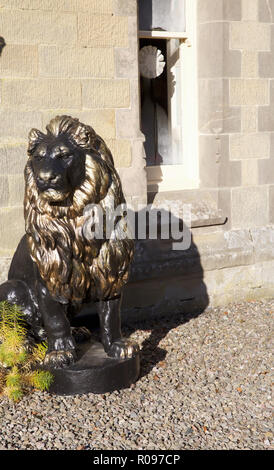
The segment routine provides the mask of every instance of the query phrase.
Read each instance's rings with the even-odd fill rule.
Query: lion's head
[[[31,256],[38,267],[41,276],[53,296],[62,302],[74,301],[78,302],[83,300],[89,290],[93,290],[93,297],[101,298],[116,295],[127,278],[129,265],[133,250],[133,240],[120,240],[118,235],[115,240],[86,240],[82,230],[85,220],[84,210],[88,204],[97,203],[104,209],[110,200],[114,207],[124,202],[120,179],[114,167],[112,156],[104,142],[90,126],[86,126],[70,116],[57,116],[48,124],[46,134],[34,129],[29,133],[28,159],[25,170],[25,197],[24,201],[27,238]],[[120,230],[118,223],[114,230]],[[114,260],[109,258],[109,252]]]

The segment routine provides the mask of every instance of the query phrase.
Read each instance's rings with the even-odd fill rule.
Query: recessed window
[[[144,144],[146,159],[148,186],[148,191],[164,191],[198,187],[197,106],[196,28],[196,0],[139,0],[139,52],[141,129],[145,137]]]

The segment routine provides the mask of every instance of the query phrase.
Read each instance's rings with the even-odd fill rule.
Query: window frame
[[[148,192],[162,192],[175,190],[194,189],[199,187],[199,170],[198,147],[198,85],[197,62],[197,0],[185,0],[186,32],[169,32],[156,30],[148,31],[139,31],[139,39],[144,38],[159,38],[168,40],[177,39],[180,41],[179,48],[179,64],[181,68],[181,83],[180,87],[181,95],[180,105],[181,111],[182,125],[181,132],[183,147],[182,164],[168,165],[146,166],[148,190]]]

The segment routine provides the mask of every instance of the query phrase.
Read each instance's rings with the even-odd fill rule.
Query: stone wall
[[[199,122],[200,142],[200,171],[201,187],[218,188],[230,223],[226,228],[247,228],[266,225],[273,222],[274,146],[273,95],[274,71],[273,63],[274,45],[274,0],[200,0],[198,4],[199,64],[199,102],[200,118]]]
[[[58,114],[69,114],[91,125],[106,141],[112,151],[116,165],[120,171],[127,199],[131,202],[146,202],[146,178],[142,148],[143,138],[139,130],[139,116],[136,0],[1,0],[0,5],[0,34],[7,42],[0,58],[1,97],[0,112],[0,251],[1,263],[8,264],[4,259],[12,254],[24,230],[22,206],[24,184],[23,179],[23,170],[26,160],[26,145],[28,132],[33,126],[43,130],[50,119]]]
[[[228,219],[225,225],[200,226],[192,229],[192,246],[185,252],[173,252],[171,240],[138,242],[130,283],[125,293],[124,313],[137,318],[166,313],[223,304],[236,300],[273,296],[274,282],[274,171],[274,0],[197,0],[198,61],[199,159],[200,187],[171,194],[160,194],[153,201],[178,198],[197,207],[197,213],[204,212],[204,225],[210,225],[208,220]],[[113,152],[128,201],[146,203],[147,182],[144,166],[143,139],[139,129],[139,94],[137,56],[138,45],[136,0],[0,0],[0,33],[7,43],[0,58],[1,94],[0,117],[0,278],[5,279],[9,260],[24,229],[22,213],[23,181],[22,174],[26,156],[26,136],[31,127],[43,128],[51,117],[61,113],[69,113],[92,125],[106,140]]]
[[[191,203],[194,214],[204,212],[199,228],[192,228],[192,243],[190,248],[183,252],[173,252],[171,241],[140,241],[142,257],[137,254],[133,267],[131,284],[127,288],[123,310],[134,318],[193,310],[203,310],[208,305],[224,305],[231,302],[273,297],[274,287],[274,133],[274,0],[197,0],[198,72],[198,101],[199,121],[198,125],[200,186],[196,189],[165,193],[154,195],[154,204],[160,208],[163,202],[178,199],[182,202]],[[228,219],[224,225],[209,224],[208,220],[215,211]]]

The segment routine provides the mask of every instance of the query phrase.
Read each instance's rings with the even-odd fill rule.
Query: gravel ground
[[[141,450],[224,449],[271,449],[272,444],[271,413],[271,317],[274,312],[274,300],[243,303],[208,310],[196,317],[186,315],[147,321],[132,325],[124,332],[139,342],[142,349],[142,363],[141,376],[136,384],[129,389],[101,395],[59,397],[36,391],[14,406],[5,398],[0,396],[0,449],[87,449],[106,450],[137,449]]]

